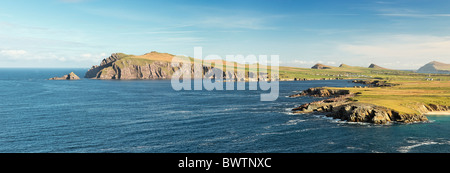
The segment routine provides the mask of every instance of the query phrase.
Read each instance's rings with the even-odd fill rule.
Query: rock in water
[[[80,80],[80,78],[73,72],[70,73],[61,77],[55,77],[48,79],[51,80]]]

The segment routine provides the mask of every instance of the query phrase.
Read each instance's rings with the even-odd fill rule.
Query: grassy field
[[[431,79],[436,80],[446,81],[450,80],[450,75],[434,74],[423,74],[415,73],[410,71],[406,71],[383,69],[376,69],[361,67],[351,67],[335,67],[331,69],[311,69],[307,68],[285,67],[280,67],[280,79],[291,79],[295,78],[300,79],[306,78],[307,79],[317,79],[330,78],[353,79],[380,79],[390,81],[413,81],[422,80],[426,81]]]

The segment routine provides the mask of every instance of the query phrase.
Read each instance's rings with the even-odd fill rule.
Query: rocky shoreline
[[[327,113],[326,116],[350,122],[364,122],[376,124],[385,124],[393,122],[397,122],[408,123],[428,121],[427,117],[425,115],[426,112],[440,111],[450,111],[450,106],[434,105],[425,105],[419,106],[420,112],[425,112],[424,114],[406,114],[384,107],[372,104],[358,102],[352,99],[360,93],[353,93],[348,90],[338,90],[319,87],[317,88],[310,88],[301,92],[301,93],[289,96],[293,98],[306,96],[317,97],[327,97],[327,99],[304,104],[296,108],[292,109],[293,113],[300,114],[315,113]],[[374,82],[376,86],[390,86],[385,84],[385,82]],[[361,81],[354,81],[355,83],[359,83]],[[373,81],[367,83],[373,84]]]

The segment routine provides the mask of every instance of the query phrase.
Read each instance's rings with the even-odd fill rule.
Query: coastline
[[[385,124],[389,122],[405,122],[407,123],[421,121],[427,121],[426,115],[450,115],[450,106],[448,106],[449,99],[445,96],[447,92],[445,88],[441,88],[442,85],[446,86],[448,82],[441,82],[441,86],[437,85],[439,83],[421,82],[392,82],[373,80],[354,80],[353,83],[367,84],[365,87],[344,88],[322,87],[310,88],[299,93],[288,97],[300,97],[307,96],[324,98],[324,100],[307,103],[292,109],[293,113],[311,113],[320,112],[327,113],[327,116],[337,119],[347,120],[351,122],[367,122],[377,124]],[[432,100],[429,99],[430,96],[434,96]]]

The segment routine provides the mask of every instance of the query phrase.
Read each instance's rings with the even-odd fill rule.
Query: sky
[[[202,47],[204,56],[214,54],[224,58],[228,55],[279,55],[281,66],[310,67],[317,63],[338,66],[342,63],[350,65],[367,67],[372,63],[391,69],[416,69],[431,61],[450,63],[450,1],[444,0],[316,0],[127,0],[0,0],[0,67],[76,68],[89,68],[93,65],[98,65],[102,59],[116,52],[139,55],[154,51],[169,53],[176,55],[194,56],[194,47]]]

